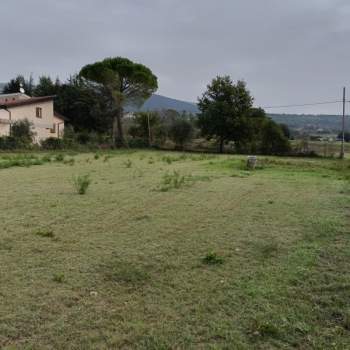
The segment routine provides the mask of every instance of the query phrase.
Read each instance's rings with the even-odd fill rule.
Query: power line
[[[283,105],[271,106],[267,106],[261,107],[264,109],[282,108],[296,107],[311,106],[319,105],[332,104],[340,103],[344,102],[341,100],[336,100],[338,101],[328,101],[312,103],[297,104]],[[350,102],[350,101],[346,101],[346,102]]]

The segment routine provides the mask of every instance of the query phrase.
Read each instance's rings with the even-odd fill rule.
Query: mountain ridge
[[[177,99],[175,99],[160,95],[154,94],[139,108],[131,106],[127,108],[129,112],[144,111],[150,111],[166,109],[171,109],[181,113],[182,112],[186,112],[195,114],[199,112],[197,105],[194,103]]]

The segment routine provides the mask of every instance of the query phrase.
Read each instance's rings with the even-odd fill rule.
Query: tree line
[[[67,134],[71,137],[74,132],[81,143],[87,142],[92,135],[98,135],[99,142],[110,139],[112,144],[116,147],[135,145],[142,146],[163,146],[168,140],[172,141],[177,149],[182,149],[194,138],[203,138],[217,143],[219,152],[224,152],[226,145],[232,146],[237,153],[285,154],[289,152],[288,129],[268,118],[264,110],[253,106],[253,99],[244,81],[233,82],[229,76],[218,76],[211,81],[204,92],[198,99],[199,114],[195,115],[168,110],[169,111],[138,112],[125,117],[129,106],[141,106],[158,88],[158,79],[149,68],[141,64],[133,62],[126,58],[118,57],[106,59],[84,66],[78,74],[71,76],[65,83],[57,79],[53,80],[48,76],[41,76],[35,85],[31,77],[27,80],[22,75],[13,79],[4,87],[4,93],[18,92],[21,85],[28,95],[35,96],[55,95],[55,110],[68,118]]]

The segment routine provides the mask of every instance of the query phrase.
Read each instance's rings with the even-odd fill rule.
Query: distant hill
[[[5,87],[6,83],[1,83],[0,81],[0,94],[2,92],[4,87]]]
[[[338,115],[321,115],[299,114],[268,114],[272,119],[278,123],[283,123],[289,126],[290,129],[302,131],[310,133],[331,133],[340,131],[342,126],[342,117]],[[349,119],[347,116],[346,124],[348,131],[350,128]]]
[[[283,123],[288,125],[291,129],[311,133],[331,133],[338,132],[341,128],[341,123],[342,117],[338,115],[322,115],[300,114],[268,114],[272,119],[278,123]],[[133,108],[128,109],[131,111],[144,111],[168,109],[172,109],[179,112],[186,111],[194,114],[198,113],[198,109],[196,103],[187,102],[155,94],[139,109]],[[350,129],[350,121],[347,121],[347,129]]]
[[[128,110],[132,112],[137,111],[149,111],[166,109],[170,109],[175,110],[179,112],[183,112],[183,111],[195,114],[199,111],[195,103],[188,102],[170,98],[160,95],[154,94],[147,100],[141,108],[129,107]]]

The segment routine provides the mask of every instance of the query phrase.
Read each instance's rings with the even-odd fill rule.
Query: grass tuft
[[[35,230],[34,234],[41,237],[50,238],[54,238],[55,236],[53,231],[49,229],[40,229],[36,231]]]
[[[86,194],[87,190],[91,183],[91,180],[90,175],[78,175],[80,176],[75,176],[73,179],[73,183],[76,190],[79,195],[82,195]]]
[[[210,265],[220,265],[224,263],[224,259],[217,254],[218,253],[212,252],[210,252],[206,254],[202,259],[203,264]]]
[[[132,161],[129,159],[128,159],[123,163],[126,168],[131,168],[132,166]]]
[[[56,273],[55,275],[54,273],[53,280],[54,282],[59,283],[63,283],[65,280],[65,275],[62,273]]]
[[[62,154],[58,154],[54,156],[55,161],[58,162],[63,162],[65,158],[66,157]]]

